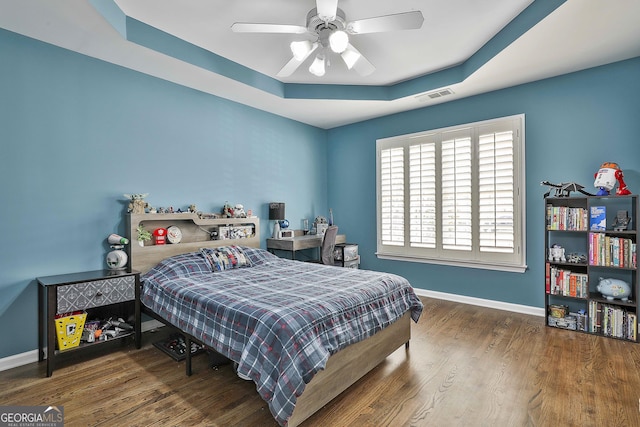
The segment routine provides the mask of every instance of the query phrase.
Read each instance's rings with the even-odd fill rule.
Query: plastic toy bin
[[[65,314],[61,315],[55,319],[58,348],[60,350],[65,350],[79,346],[87,315],[87,312],[76,312],[78,313]]]

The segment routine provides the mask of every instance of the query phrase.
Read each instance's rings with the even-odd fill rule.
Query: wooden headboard
[[[254,217],[248,218],[226,218],[204,219],[193,213],[175,213],[171,214],[127,214],[127,230],[130,243],[127,247],[127,251],[129,258],[130,268],[145,273],[162,260],[173,255],[197,251],[204,247],[219,247],[229,245],[239,245],[253,247],[260,247],[260,239],[259,218]],[[183,236],[181,242],[177,244],[154,245],[153,240],[145,242],[144,246],[139,246],[137,229],[141,224],[146,230],[152,233],[157,228],[167,228],[174,225],[180,228]],[[241,227],[248,226],[253,228],[253,233],[249,238],[233,239],[225,239],[223,235],[224,227]]]

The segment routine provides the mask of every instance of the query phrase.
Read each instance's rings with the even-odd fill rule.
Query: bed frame
[[[129,250],[130,268],[144,273],[163,259],[177,254],[196,251],[203,247],[218,247],[232,244],[253,247],[260,247],[259,218],[202,218],[193,212],[180,214],[127,214],[127,224],[130,241]],[[411,314],[407,312],[401,319],[368,339],[351,345],[330,357],[324,370],[317,373],[306,387],[303,393],[297,400],[294,411],[288,422],[288,427],[295,427],[304,421],[382,362],[385,358],[403,345],[408,349],[411,336]],[[178,226],[183,234],[183,239],[180,243],[154,246],[148,241],[144,247],[137,244],[137,227],[141,225],[150,232],[159,227],[166,228],[172,225]],[[245,227],[252,226],[255,234],[248,238],[228,240],[211,240],[211,236],[219,233],[221,227]],[[142,311],[166,324],[164,320],[141,304]],[[187,375],[191,375],[191,354],[187,352],[186,367]],[[186,341],[194,339],[186,334]],[[188,341],[187,349],[191,347]]]

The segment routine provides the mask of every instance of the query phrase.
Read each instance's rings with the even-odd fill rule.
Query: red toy
[[[163,228],[158,228],[153,231],[153,235],[155,239],[155,244],[158,245],[162,245],[166,244],[167,229]]]
[[[616,191],[616,195],[627,195],[631,194],[626,185],[623,179],[623,173],[618,164],[613,162],[604,162],[598,171],[594,174],[595,180],[593,185],[599,189],[597,196],[609,195],[611,190],[615,187],[615,181],[618,181],[618,187]]]

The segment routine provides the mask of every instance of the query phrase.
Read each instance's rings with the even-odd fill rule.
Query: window
[[[394,259],[523,272],[526,268],[524,245],[524,114],[460,126],[377,140],[377,254],[379,258]]]

